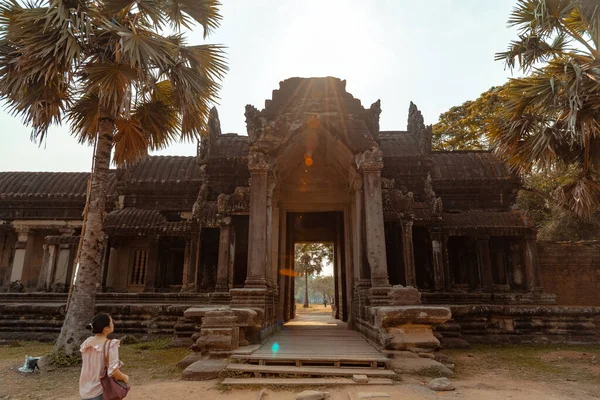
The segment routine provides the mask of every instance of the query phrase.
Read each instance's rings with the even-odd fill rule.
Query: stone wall
[[[546,293],[553,293],[558,295],[558,305],[600,306],[600,241],[592,242],[538,242],[538,254],[542,286]]]

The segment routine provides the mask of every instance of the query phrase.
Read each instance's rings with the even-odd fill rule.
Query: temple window
[[[145,284],[148,262],[148,249],[134,249],[133,252],[132,261],[130,271],[130,285],[137,286],[141,286]]]

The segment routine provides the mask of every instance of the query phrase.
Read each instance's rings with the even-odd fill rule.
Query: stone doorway
[[[316,242],[333,244],[333,264],[335,313],[333,317],[345,322],[350,322],[348,305],[351,288],[351,279],[347,265],[344,216],[344,211],[324,211],[320,212],[286,212],[285,221],[285,245],[281,254],[279,266],[279,274],[281,293],[281,306],[283,322],[293,320],[296,314],[295,307],[294,249],[296,243]]]

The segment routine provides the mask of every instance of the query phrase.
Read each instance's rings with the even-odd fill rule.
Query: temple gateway
[[[415,105],[411,103],[406,131],[380,131],[380,101],[366,108],[345,89],[346,82],[336,78],[292,78],[282,82],[262,110],[246,106],[247,135],[222,133],[216,109],[211,112],[209,134],[200,141],[196,157],[152,156],[132,167],[111,172],[104,231],[106,236],[97,306],[114,314],[122,332],[174,334],[181,339],[204,335],[207,348],[232,349],[245,342],[260,342],[294,317],[294,244],[300,242],[333,242],[336,316],[383,348],[390,348],[390,331],[405,323],[429,325],[441,340],[483,340],[487,337],[520,338],[595,338],[597,309],[589,307],[558,307],[556,294],[544,290],[536,232],[514,206],[521,181],[489,151],[431,151],[432,131]],[[0,288],[0,335],[57,335],[64,304],[73,273],[89,173],[1,172],[0,177]],[[425,311],[426,315],[407,315],[407,307]]]

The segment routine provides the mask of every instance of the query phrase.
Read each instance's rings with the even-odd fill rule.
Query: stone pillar
[[[184,292],[189,290],[191,274],[190,270],[191,268],[191,259],[190,255],[191,251],[191,237],[186,237],[185,241],[184,256],[183,264],[182,279],[182,286],[181,291]]]
[[[526,236],[525,241],[524,251],[525,259],[525,264],[526,286],[528,290],[534,290],[540,286],[539,275],[539,266],[537,254],[536,235],[535,233]]]
[[[42,265],[42,269],[39,278],[37,287],[37,291],[48,291],[51,289],[56,261],[57,249],[57,244],[43,244],[44,253]]]
[[[15,245],[15,249],[11,271],[10,282],[21,281],[23,276],[24,269],[29,257],[28,246],[27,246],[30,233],[30,229],[27,227],[16,227],[18,239]]]
[[[414,254],[413,238],[412,231],[413,221],[402,221],[401,225],[402,229],[403,252],[403,256],[405,271],[405,281],[407,286],[417,287]]]
[[[441,230],[440,228],[431,228],[430,231],[430,237],[432,249],[432,259],[434,279],[434,289],[437,291],[444,289],[444,271],[443,248],[443,244]]]
[[[203,229],[204,228],[200,227],[196,235],[192,235],[190,246],[190,259],[189,282],[189,288],[192,288],[197,291],[200,287],[202,277],[201,273],[202,273],[200,266],[201,254],[202,250],[202,239]]]
[[[367,256],[371,272],[371,282],[372,288],[382,288],[390,286],[388,277],[383,212],[381,181],[381,170],[383,167],[383,156],[381,150],[377,149],[373,149],[360,154],[357,158],[357,164],[362,171],[364,190],[364,204],[365,232]]]
[[[230,218],[225,218],[226,220],[220,228],[220,235],[218,257],[216,292],[226,292],[230,290],[229,283],[230,255],[231,227],[230,226]]]
[[[144,291],[147,292],[153,292],[157,291],[158,280],[159,274],[159,265],[158,261],[159,255],[159,238],[155,236],[150,238],[149,242],[147,266]]]
[[[491,258],[490,254],[489,239],[490,237],[486,235],[482,236],[478,236],[476,243],[477,260],[481,278],[481,282],[484,289],[489,290],[493,290],[493,279]]]
[[[249,288],[265,288],[268,286],[267,277],[267,263],[268,257],[267,253],[268,249],[267,242],[267,226],[269,219],[267,216],[268,178],[269,165],[267,161],[267,156],[262,153],[256,152],[251,152],[248,166],[251,175],[250,198],[249,232],[248,255],[248,271],[245,286]]]
[[[355,283],[362,287],[367,287],[371,284],[367,268],[369,267],[363,263],[363,234],[364,230],[363,209],[363,203],[364,195],[361,180],[356,180],[354,186],[354,194],[351,205],[352,221],[352,232],[353,238],[352,242]]]
[[[448,243],[449,239],[449,235],[445,233],[442,236],[442,249],[443,263],[444,283],[444,287],[446,291],[451,290],[452,286],[452,281],[450,271],[450,263]]]
[[[58,248],[58,257],[56,263],[55,274],[53,284],[57,284],[64,285],[65,290],[69,287],[72,277],[74,268],[73,267],[74,258],[72,253],[76,253],[76,250],[72,244],[60,244]]]

